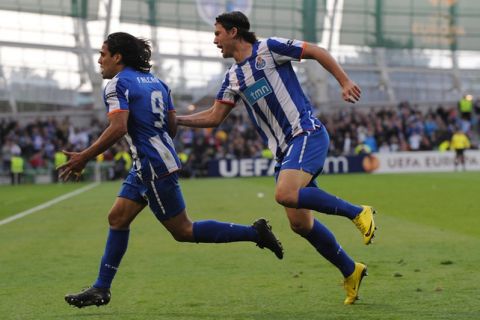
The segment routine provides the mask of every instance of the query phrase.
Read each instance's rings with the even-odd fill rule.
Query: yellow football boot
[[[367,266],[363,264],[359,263],[355,263],[355,268],[353,273],[348,277],[344,279],[344,287],[347,294],[345,301],[344,299],[344,304],[347,305],[354,304],[357,299],[359,299],[358,294],[361,282],[363,277],[367,275]]]
[[[363,238],[365,245],[369,245],[374,237],[374,235],[376,228],[375,223],[373,217],[374,214],[376,214],[376,210],[370,206],[362,206],[363,210],[352,220],[353,222],[363,235]]]

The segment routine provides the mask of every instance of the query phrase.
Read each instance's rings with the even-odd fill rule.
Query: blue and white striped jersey
[[[288,142],[294,137],[303,132],[315,130],[321,126],[320,120],[313,116],[311,103],[304,94],[290,61],[301,61],[302,55],[305,43],[301,41],[278,38],[270,38],[253,43],[252,55],[243,62],[233,64],[227,72],[221,88],[216,97],[218,101],[228,104],[235,105],[244,104],[251,119],[260,135],[273,153],[278,157],[282,156],[286,150]]]
[[[178,170],[180,166],[180,161],[176,153],[173,142],[168,133],[168,112],[174,112],[174,107],[169,88],[160,80],[149,73],[144,73],[127,67],[115,76],[106,86],[104,92],[104,100],[109,114],[116,112],[129,111],[128,126],[128,132],[125,136],[130,146],[133,160],[133,168],[145,182]]]

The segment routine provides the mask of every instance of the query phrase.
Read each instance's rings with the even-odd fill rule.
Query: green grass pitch
[[[64,294],[76,291],[92,284],[96,276],[108,226],[106,217],[119,188],[120,182],[105,183],[72,198],[0,227],[0,319],[18,319],[170,319],[417,319],[480,319],[480,229],[479,218],[480,172],[459,173],[387,175],[330,175],[319,177],[319,185],[326,190],[354,203],[374,205],[378,210],[376,239],[371,246],[363,245],[360,234],[346,218],[316,214],[317,218],[332,230],[343,247],[356,260],[368,264],[369,276],[364,279],[357,305],[343,306],[344,293],[341,274],[327,262],[303,239],[291,232],[282,208],[274,202],[274,178],[214,179],[181,180],[189,215],[193,220],[212,219],[250,224],[258,217],[267,217],[285,247],[285,258],[280,262],[269,251],[257,249],[253,243],[215,244],[188,244],[175,242],[146,208],[132,225],[129,248],[112,287],[112,300],[108,306],[79,309],[68,306],[63,299]],[[0,220],[81,187],[86,184],[4,186],[0,187]]]

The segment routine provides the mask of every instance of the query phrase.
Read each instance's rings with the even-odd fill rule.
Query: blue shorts
[[[185,209],[185,204],[178,180],[178,176],[177,173],[172,173],[166,176],[147,182],[143,182],[132,170],[125,179],[119,192],[118,196],[127,199],[144,204],[148,204],[151,210],[160,221],[164,221],[177,215]]]
[[[282,157],[278,159],[275,168],[275,178],[277,181],[280,170],[291,169],[305,171],[313,176],[312,180],[308,186],[317,186],[314,180],[322,171],[328,152],[330,141],[328,133],[323,125],[322,127],[314,131],[307,131],[293,138],[288,145],[287,151],[285,153]]]

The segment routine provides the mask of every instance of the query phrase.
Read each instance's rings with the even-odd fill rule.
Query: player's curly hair
[[[150,64],[151,54],[151,47],[148,40],[134,37],[135,36],[122,32],[117,32],[109,35],[104,42],[107,45],[111,55],[118,53],[122,55],[122,63],[139,71],[144,72],[149,72],[152,65]]]
[[[223,13],[216,17],[216,23],[220,24],[228,31],[235,27],[238,31],[237,37],[241,38],[246,41],[252,44],[256,42],[257,38],[254,32],[249,31],[250,27],[250,23],[246,15],[239,11],[234,11],[230,12]]]

